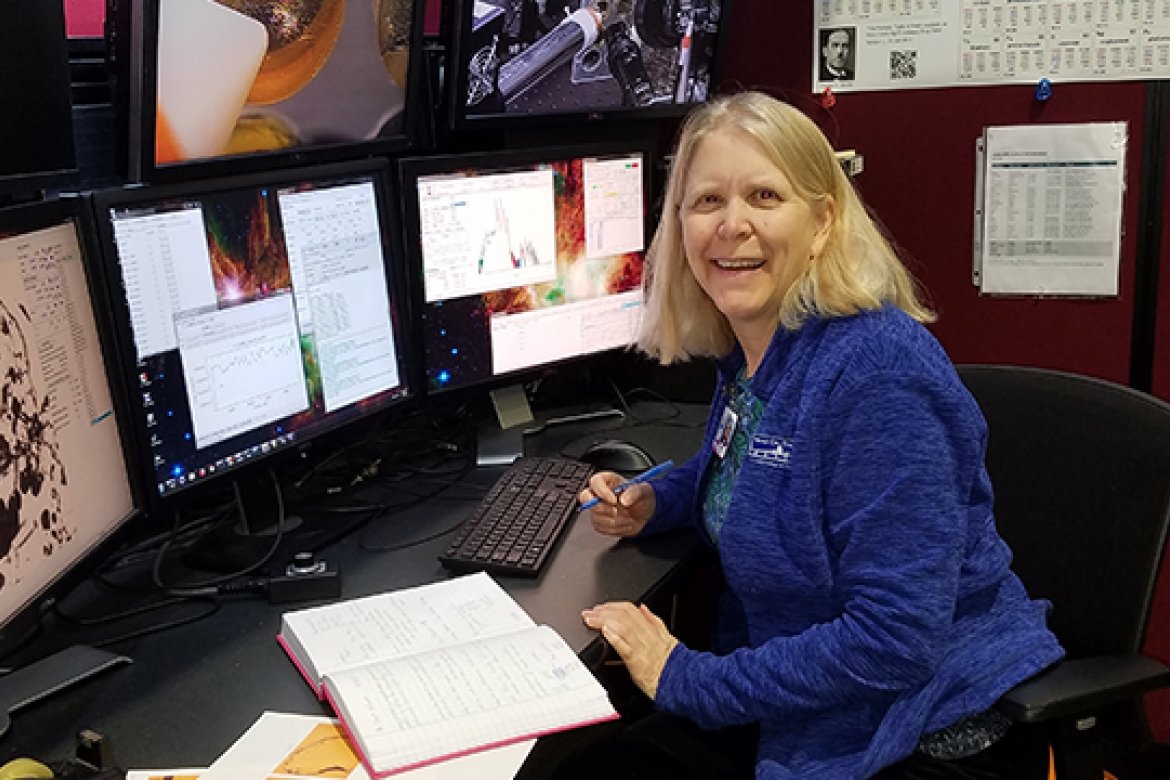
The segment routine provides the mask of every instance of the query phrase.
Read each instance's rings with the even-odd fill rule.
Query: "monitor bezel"
[[[22,16],[32,13],[38,21],[36,33],[44,33],[49,39],[49,48],[40,52],[39,61],[43,65],[46,60],[55,61],[52,72],[44,74],[53,82],[53,92],[47,95],[42,94],[40,102],[45,113],[56,114],[55,120],[65,124],[63,135],[70,140],[65,147],[53,149],[54,164],[50,167],[25,167],[20,170],[0,171],[0,205],[4,205],[7,198],[14,198],[16,202],[29,196],[39,196],[40,192],[52,188],[63,188],[76,182],[81,174],[74,129],[70,80],[69,52],[63,4],[30,3],[22,0]],[[14,34],[20,37],[22,43],[35,43],[37,39],[29,40],[30,32],[26,27],[20,25],[21,19],[9,19],[6,24],[14,26]],[[21,113],[21,105],[6,107],[6,117]],[[24,78],[25,72],[14,72],[11,76]],[[36,135],[36,128],[32,127],[31,132],[22,135]],[[60,37],[50,35],[59,29]],[[30,105],[26,103],[23,108],[29,109]],[[11,150],[5,152],[13,156]]]
[[[0,658],[22,646],[30,630],[35,627],[45,606],[71,590],[90,575],[120,542],[125,533],[145,512],[145,492],[136,461],[136,452],[131,444],[129,395],[118,371],[112,319],[102,296],[103,283],[94,226],[88,205],[82,197],[68,196],[0,208],[0,235],[10,235],[40,230],[71,222],[75,228],[100,347],[103,357],[131,499],[131,510],[60,571],[5,620],[0,619]]]
[[[428,398],[446,398],[504,387],[587,361],[599,361],[627,348],[619,347],[565,358],[445,388],[431,387],[426,363],[425,332],[422,317],[427,307],[422,280],[423,265],[417,185],[419,177],[475,168],[520,168],[550,161],[641,153],[644,161],[642,178],[644,219],[643,279],[645,275],[646,257],[655,228],[651,219],[655,200],[653,187],[656,146],[651,138],[596,141],[581,144],[516,148],[400,158],[397,167],[397,181],[400,188],[404,234],[412,238],[404,243],[414,322],[414,340],[412,347],[417,358],[419,391]]]
[[[400,217],[394,205],[396,197],[388,161],[382,158],[370,158],[315,166],[278,169],[185,182],[171,182],[99,191],[90,195],[101,259],[104,303],[110,314],[119,374],[125,387],[132,388],[137,380],[137,353],[127,299],[121,291],[123,282],[109,210],[181,197],[194,197],[225,190],[264,186],[273,187],[307,181],[339,180],[368,176],[373,180],[382,238],[383,262],[390,301],[391,323],[395,333],[401,392],[360,413],[351,414],[348,406],[315,422],[302,439],[283,447],[275,447],[261,456],[217,471],[216,477],[197,480],[160,495],[156,485],[157,473],[149,457],[150,441],[142,401],[128,390],[133,450],[141,456],[136,461],[150,508],[169,506],[173,498],[182,497],[207,485],[221,484],[286,455],[302,452],[365,420],[412,408],[422,397],[419,373],[413,351],[416,337],[412,330],[412,301],[407,282]]]
[[[129,62],[121,72],[130,82],[121,97],[129,102],[124,127],[129,181],[144,183],[178,182],[196,177],[220,177],[284,167],[342,162],[361,154],[374,155],[398,155],[420,145],[426,133],[425,123],[427,106],[423,105],[423,34],[426,0],[413,0],[407,82],[404,98],[402,132],[382,138],[305,145],[286,150],[218,156],[160,165],[155,160],[159,0],[124,0],[132,6],[118,14],[110,14],[111,19],[120,19],[130,27],[118,36],[122,54]]]
[[[677,118],[684,116],[702,102],[675,103],[647,106],[616,106],[569,112],[468,114],[464,100],[468,87],[468,67],[471,56],[471,16],[469,9],[476,0],[449,0],[451,16],[448,33],[450,43],[447,61],[443,104],[447,115],[447,127],[451,132],[462,133],[478,130],[506,130],[520,127],[595,124]],[[735,0],[721,0],[720,23],[710,70],[709,94],[714,94],[722,73],[729,32],[729,15]]]

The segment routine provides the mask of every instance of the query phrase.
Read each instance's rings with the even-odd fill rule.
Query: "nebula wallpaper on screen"
[[[436,390],[486,381],[492,377],[490,331],[489,321],[493,315],[522,313],[640,289],[644,262],[642,252],[633,252],[602,258],[586,258],[584,178],[582,160],[574,159],[555,162],[550,166],[554,173],[554,205],[556,232],[556,278],[552,281],[490,291],[482,294],[427,304],[422,314],[428,386]]]

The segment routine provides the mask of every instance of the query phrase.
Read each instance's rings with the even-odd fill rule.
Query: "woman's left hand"
[[[582,611],[582,617],[586,625],[601,632],[603,636],[622,658],[634,683],[651,699],[655,698],[660,677],[668,657],[679,641],[671,634],[662,620],[644,605],[636,606],[629,602],[610,602]]]

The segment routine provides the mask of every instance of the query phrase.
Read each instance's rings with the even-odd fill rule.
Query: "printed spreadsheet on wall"
[[[978,145],[973,281],[983,293],[1018,295],[1115,297],[1119,292],[1121,226],[1128,131],[1125,122],[1029,125],[987,128]]]
[[[1137,80],[1164,77],[1170,70],[1170,0],[882,0],[818,0],[815,13],[812,76],[814,92],[829,88],[836,92],[981,85],[1051,81]]]

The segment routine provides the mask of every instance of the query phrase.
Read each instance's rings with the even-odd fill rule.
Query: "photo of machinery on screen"
[[[709,90],[723,0],[467,0],[470,17],[470,51],[467,64],[466,115],[570,113],[687,104],[704,101]]]

